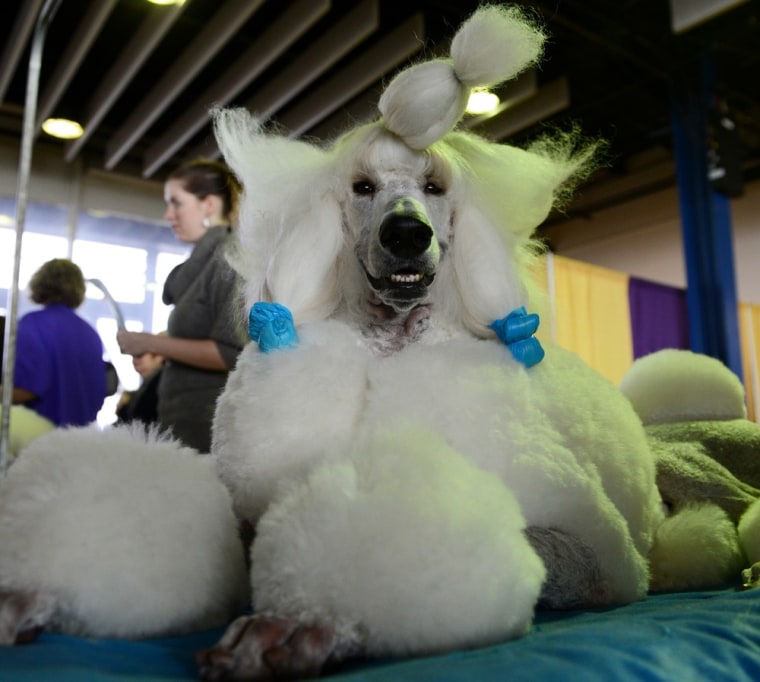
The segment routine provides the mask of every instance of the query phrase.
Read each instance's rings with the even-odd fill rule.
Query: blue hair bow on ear
[[[298,343],[298,338],[295,328],[292,314],[288,308],[278,303],[258,302],[250,308],[248,330],[250,339],[258,344],[261,351],[266,352],[280,348],[295,347]]]
[[[515,359],[522,364],[529,368],[539,363],[543,358],[545,353],[538,339],[533,334],[537,331],[540,321],[539,315],[534,313],[528,315],[524,306],[512,311],[505,317],[495,321],[489,327],[494,330],[498,337],[509,349]]]

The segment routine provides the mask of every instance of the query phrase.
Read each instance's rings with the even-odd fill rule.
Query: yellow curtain
[[[760,305],[755,304],[739,303],[739,322],[741,342],[743,379],[746,393],[748,414],[749,418],[755,421],[760,421]]]
[[[534,275],[539,287],[547,296],[547,308],[542,310],[541,325],[537,334],[542,341],[555,343],[578,354],[581,358],[617,385],[633,361],[633,354],[628,291],[629,278],[626,274],[559,256],[550,254],[535,267]],[[739,303],[739,316],[744,384],[747,398],[748,416],[755,421],[760,421],[760,304]]]
[[[575,352],[589,364],[615,384],[619,383],[633,361],[633,356],[628,293],[629,275],[593,265],[579,262],[556,255],[551,258],[547,278],[550,298],[553,302],[552,328],[555,341],[560,346]]]

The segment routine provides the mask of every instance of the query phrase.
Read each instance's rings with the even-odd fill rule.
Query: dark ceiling
[[[355,121],[371,117],[381,84],[411,60],[446,54],[451,34],[479,3],[465,0],[188,0],[178,9],[151,5],[144,0],[60,0],[46,33],[40,73],[38,119],[48,114],[76,116],[88,127],[84,139],[62,144],[39,132],[37,144],[61,145],[65,159],[96,168],[161,180],[176,163],[200,155],[215,156],[207,109],[214,104],[246,106],[295,136],[331,137]],[[760,8],[757,0],[742,3],[685,32],[673,33],[669,0],[548,0],[524,2],[544,23],[550,36],[542,66],[507,88],[517,103],[490,121],[470,120],[469,126],[493,138],[520,145],[547,125],[579,123],[586,133],[609,139],[609,165],[593,178],[571,210],[587,211],[674,184],[669,97],[673,87],[683,84],[706,54],[716,73],[716,92],[736,122],[745,181],[760,176]],[[0,37],[0,135],[20,138],[32,40],[38,15],[47,4],[44,0],[6,1]]]

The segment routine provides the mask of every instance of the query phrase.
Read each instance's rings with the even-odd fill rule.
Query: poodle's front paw
[[[0,596],[0,646],[8,646],[30,642],[48,625],[54,610],[54,600],[50,597],[41,593],[32,592],[1,591]]]
[[[339,640],[332,626],[319,622],[305,624],[296,619],[277,618],[264,615],[242,616],[231,624],[218,643],[213,648],[197,652],[196,661],[200,667],[201,679],[208,681],[233,680],[246,680],[250,682],[263,682],[273,680],[289,680],[317,677],[335,650]]]
[[[760,561],[747,568],[742,571],[742,585],[743,589],[750,589],[760,587]]]

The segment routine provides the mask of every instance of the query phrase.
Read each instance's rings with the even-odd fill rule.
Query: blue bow
[[[489,327],[494,330],[498,337],[509,349],[515,359],[522,364],[529,368],[539,363],[543,358],[545,353],[538,339],[533,336],[539,325],[540,319],[538,314],[527,314],[525,307],[521,307],[512,311],[505,317],[495,321]]]
[[[248,333],[251,340],[258,343],[261,352],[268,352],[273,349],[289,347],[295,347],[298,342],[298,337],[296,332],[292,315],[288,308],[278,303],[256,302],[251,308],[249,315]]]

